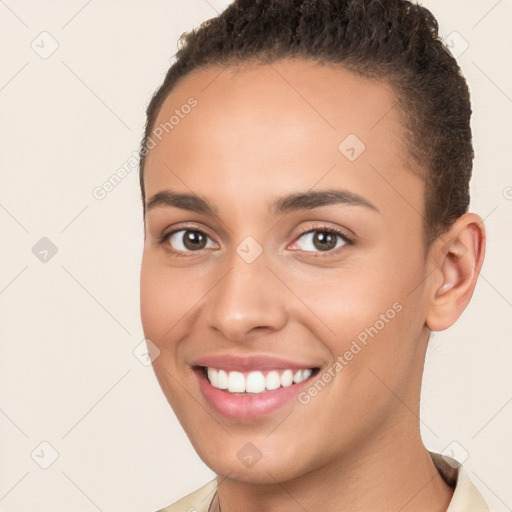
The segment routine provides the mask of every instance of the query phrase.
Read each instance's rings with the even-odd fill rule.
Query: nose
[[[286,290],[283,285],[267,267],[267,261],[263,254],[254,262],[248,263],[235,253],[230,260],[230,269],[224,275],[208,296],[208,302],[206,316],[210,328],[220,332],[225,339],[238,342],[246,341],[255,333],[258,337],[266,331],[271,332],[281,329],[286,323],[288,316],[286,308]]]

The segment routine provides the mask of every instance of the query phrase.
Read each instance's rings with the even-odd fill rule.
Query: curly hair
[[[265,64],[284,58],[300,58],[338,65],[363,77],[385,81],[395,93],[404,131],[407,151],[425,184],[424,219],[424,239],[427,247],[459,217],[468,210],[470,198],[469,188],[474,154],[470,124],[471,112],[469,89],[458,65],[439,35],[437,21],[428,9],[406,0],[236,0],[220,14],[181,36],[174,62],[148,105],[146,126],[140,152],[140,182],[143,202],[145,198],[144,181],[144,165],[148,141],[163,103],[176,84],[194,70],[215,66],[234,66],[249,62]]]

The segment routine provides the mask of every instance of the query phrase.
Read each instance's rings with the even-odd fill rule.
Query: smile
[[[279,410],[296,398],[299,393],[305,389],[320,371],[319,367],[309,368],[287,368],[282,366],[273,370],[269,364],[266,369],[251,370],[245,365],[241,365],[235,370],[212,366],[193,365],[192,369],[197,378],[199,389],[208,406],[215,412],[226,418],[246,422],[250,422],[269,415]]]
[[[290,369],[280,370],[242,372],[236,371],[227,371],[206,366],[203,370],[211,385],[216,388],[222,390],[226,390],[230,393],[259,394],[300,383],[311,376],[315,369],[309,368],[294,370]]]

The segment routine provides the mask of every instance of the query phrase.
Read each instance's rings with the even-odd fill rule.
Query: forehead
[[[147,156],[145,170],[146,197],[166,188],[178,189],[191,188],[203,195],[217,190],[216,184],[221,183],[225,200],[254,200],[257,195],[271,195],[279,190],[310,189],[316,185],[329,187],[342,185],[357,194],[378,196],[380,205],[396,199],[396,192],[402,189],[410,196],[410,201],[421,201],[421,186],[410,170],[396,97],[387,82],[366,79],[340,67],[296,59],[287,59],[268,64],[249,64],[233,67],[214,67],[196,70],[181,80],[168,96],[159,113],[153,131],[159,130],[158,137],[152,136],[155,144]]]

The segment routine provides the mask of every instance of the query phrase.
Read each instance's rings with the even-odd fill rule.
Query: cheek
[[[140,279],[140,302],[141,318],[145,336],[150,339],[162,349],[163,339],[169,339],[170,331],[179,317],[183,315],[183,299],[180,288],[174,283],[169,272],[150,255],[144,254],[142,263]]]
[[[294,284],[294,291],[301,301],[296,303],[299,309],[295,313],[304,320],[304,303],[314,314],[313,320],[317,326],[314,330],[321,339],[328,340],[334,351],[346,350],[345,343],[337,347],[338,340],[349,341],[358,337],[363,341],[369,335],[367,330],[374,332],[376,327],[378,331],[388,330],[389,325],[394,322],[405,296],[399,282],[390,282],[389,275],[383,278],[384,273],[364,266],[339,269],[328,273],[323,269],[310,270],[309,275],[300,276],[296,275],[288,277]]]
[[[303,274],[296,273],[294,280],[294,291],[315,313],[308,327],[327,347],[333,360],[342,355],[345,378],[352,378],[361,372],[374,379],[368,371],[369,367],[389,373],[389,368],[395,368],[397,375],[408,371],[414,356],[415,342],[424,325],[424,313],[419,295],[411,292],[424,277],[423,265],[412,262],[407,263],[383,252],[369,262],[355,262],[348,267],[327,273],[323,268]],[[296,312],[297,318],[304,320],[304,308]]]
[[[140,278],[140,307],[144,336],[157,346],[160,352],[152,362],[152,366],[161,388],[171,407],[180,420],[184,420],[180,413],[187,409],[187,396],[182,393],[183,378],[176,365],[176,352],[178,346],[173,328],[191,307],[186,302],[188,294],[184,293],[183,285],[177,283],[173,272],[147,250],[143,255]]]
[[[158,333],[162,332],[162,325],[166,318],[162,313],[162,308],[163,302],[162,297],[164,290],[160,281],[155,274],[154,268],[147,263],[147,258],[144,256],[141,270],[140,287],[140,304],[141,316],[145,337],[150,339],[156,343],[159,337]]]
[[[173,269],[166,265],[159,256],[146,251],[143,256],[140,278],[140,304],[141,318],[145,335],[159,345],[165,345],[172,340],[175,326],[189,314],[201,296],[201,290],[196,288],[201,281],[182,268]]]

